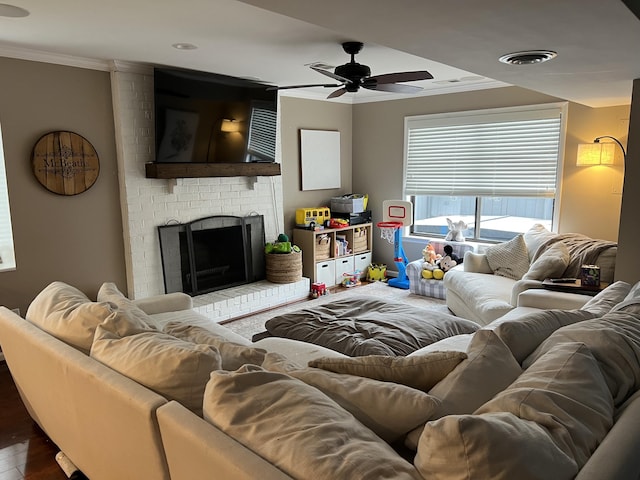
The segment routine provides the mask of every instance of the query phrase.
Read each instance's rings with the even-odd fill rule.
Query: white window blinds
[[[2,133],[0,128],[0,271],[7,270],[11,270],[15,269],[15,261],[13,237],[12,230],[9,203],[6,177],[4,153],[2,141]]]
[[[276,140],[277,118],[277,112],[266,108],[252,107],[251,114],[248,143],[248,154],[257,157],[261,160],[270,161],[275,161]]]
[[[538,106],[513,109],[507,109],[465,112],[459,114],[433,115],[408,118],[406,123],[405,195],[449,195],[529,197],[553,197],[556,189],[561,127],[562,107],[553,105],[542,108]]]

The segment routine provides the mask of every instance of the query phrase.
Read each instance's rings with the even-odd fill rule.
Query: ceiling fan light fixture
[[[512,65],[527,65],[543,63],[557,57],[557,53],[549,50],[531,50],[529,51],[515,52],[504,55],[499,58],[500,62]]]

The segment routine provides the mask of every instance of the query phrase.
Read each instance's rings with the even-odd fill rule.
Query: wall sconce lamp
[[[593,143],[589,144],[579,144],[578,149],[576,165],[581,166],[608,165],[613,165],[614,163],[615,151],[616,147],[614,143],[601,143],[600,140],[606,138],[613,140],[621,149],[623,153],[623,164],[626,163],[626,152],[619,140],[611,136],[601,136],[594,139]]]
[[[238,120],[232,119],[223,119],[221,125],[221,132],[227,133],[238,132],[240,131],[240,123]]]

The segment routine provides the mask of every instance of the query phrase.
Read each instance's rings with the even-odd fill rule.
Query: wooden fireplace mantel
[[[279,163],[147,163],[145,166],[146,174],[146,178],[167,179],[181,178],[214,177],[251,176],[274,176],[281,175],[281,167]]]

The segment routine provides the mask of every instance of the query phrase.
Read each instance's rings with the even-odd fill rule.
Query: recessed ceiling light
[[[176,43],[171,46],[174,48],[180,50],[194,50],[198,48],[196,45],[189,43]]]
[[[11,17],[16,18],[29,16],[30,12],[22,8],[13,5],[5,4],[0,4],[0,16],[7,17]]]
[[[513,65],[524,65],[535,64],[545,62],[554,58],[557,56],[557,52],[546,50],[532,50],[530,51],[525,51],[506,54],[499,58],[500,62]]]

